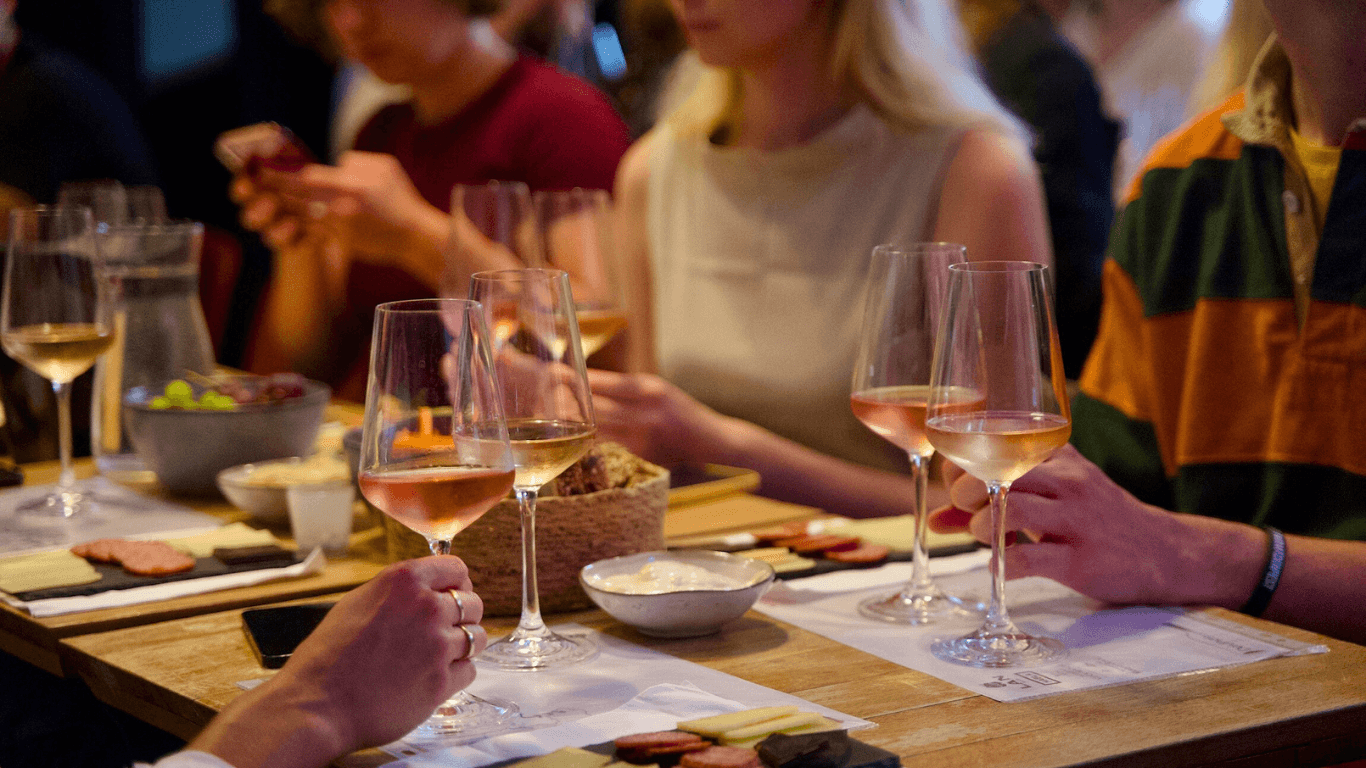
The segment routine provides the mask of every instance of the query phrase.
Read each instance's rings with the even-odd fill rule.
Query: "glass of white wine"
[[[584,356],[589,357],[600,350],[627,326],[622,264],[613,237],[611,196],[606,190],[577,188],[569,190],[541,190],[531,196],[543,244],[541,252],[547,267],[564,270],[569,273]]]
[[[396,521],[425,537],[433,554],[450,554],[452,539],[506,496],[512,487],[514,471],[500,395],[492,369],[491,348],[482,309],[476,302],[456,299],[428,299],[380,304],[376,312],[358,471],[359,484],[366,499]],[[466,740],[499,732],[518,713],[515,705],[475,697],[462,691],[441,705],[419,729],[422,734]]]
[[[470,284],[471,298],[482,303],[489,325],[502,328],[493,332],[494,356],[516,472],[513,488],[520,506],[522,542],[523,603],[519,625],[510,636],[488,646],[479,659],[509,669],[534,669],[567,664],[590,658],[598,653],[595,645],[586,639],[561,636],[546,627],[541,615],[537,579],[535,515],[539,489],[577,461],[590,448],[595,436],[595,421],[568,275],[562,270],[524,269],[475,273]]]
[[[9,246],[0,301],[0,340],[6,352],[31,370],[51,382],[57,405],[61,471],[55,490],[43,497],[20,506],[17,511],[30,517],[50,521],[78,521],[97,515],[97,503],[76,488],[72,464],[71,381],[89,369],[114,340],[110,288],[99,259],[92,213],[88,207],[41,207],[13,209],[10,213]]]
[[[1028,262],[977,262],[951,265],[947,306],[938,334],[926,423],[928,440],[939,453],[987,485],[992,519],[991,598],[982,627],[965,637],[935,641],[931,651],[941,659],[978,667],[1012,667],[1042,663],[1066,652],[1057,639],[1028,635],[1012,622],[1006,610],[1004,561],[1007,494],[1013,482],[1046,459],[1070,438],[1071,423],[1047,266]],[[966,402],[961,393],[967,390],[977,395]]]
[[[976,614],[976,605],[944,593],[931,578],[925,544],[928,466],[934,451],[925,434],[925,415],[930,393],[930,373],[935,335],[947,292],[950,264],[965,262],[965,246],[949,243],[916,243],[903,247],[883,245],[874,249],[865,294],[864,320],[860,347],[853,374],[851,408],[855,416],[872,431],[907,453],[914,487],[912,575],[898,592],[866,598],[858,605],[861,615],[889,622],[916,625]]]

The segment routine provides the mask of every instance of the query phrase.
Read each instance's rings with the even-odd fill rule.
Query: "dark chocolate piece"
[[[277,562],[282,565],[288,565],[293,563],[295,559],[294,553],[277,545],[273,544],[230,548],[215,548],[213,552],[215,558],[229,566],[250,563],[258,563]]]
[[[756,748],[765,764],[771,768],[844,768],[852,751],[849,735],[843,729],[793,735],[777,733],[769,736],[759,743]]]

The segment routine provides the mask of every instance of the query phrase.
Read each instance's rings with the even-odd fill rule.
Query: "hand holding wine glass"
[[[1015,626],[1006,611],[1004,557],[1006,500],[1010,485],[1068,441],[1071,424],[1048,272],[1045,266],[1027,262],[980,262],[950,265],[948,303],[937,341],[926,424],[928,440],[942,455],[987,485],[992,515],[991,599],[983,626],[965,637],[936,642],[931,650],[938,658],[979,667],[1005,667],[1029,665],[1055,658],[1065,650],[1054,638],[1030,636]],[[960,394],[970,391],[976,395],[966,400]]]
[[[471,298],[482,304],[490,325],[502,329],[494,333],[494,350],[516,472],[513,487],[520,505],[522,531],[523,603],[519,626],[509,637],[490,645],[480,659],[513,669],[533,669],[584,660],[596,654],[596,646],[584,639],[561,636],[548,629],[541,618],[536,571],[535,514],[539,489],[579,459],[591,447],[595,434],[595,422],[568,275],[560,270],[526,269],[475,273],[471,283]]]
[[[371,503],[398,522],[425,537],[433,554],[450,554],[451,539],[509,494],[514,480],[513,460],[500,396],[492,370],[491,348],[482,310],[478,303],[457,299],[432,299],[382,303],[376,312],[358,478],[362,493]],[[517,712],[513,705],[483,700],[460,691],[443,705],[421,727],[426,733],[472,737],[495,732]],[[479,628],[461,623],[473,649]]]
[[[945,299],[949,265],[964,262],[965,246],[948,243],[918,243],[903,248],[887,245],[875,247],[866,290],[862,341],[854,369],[851,400],[852,411],[869,429],[908,453],[915,492],[912,507],[914,522],[912,575],[899,592],[867,598],[858,605],[861,615],[891,622],[918,625],[976,612],[957,597],[946,595],[931,579],[925,546],[927,469],[934,450],[925,436],[925,412],[929,397],[934,338]]]
[[[90,368],[114,340],[109,283],[104,276],[95,239],[94,221],[89,207],[37,207],[11,210],[9,248],[0,303],[0,341],[7,353],[52,383],[58,409],[61,474],[55,491],[17,510],[31,519],[51,521],[80,520],[96,514],[97,504],[74,487],[75,477],[71,459],[72,448],[70,382]]]

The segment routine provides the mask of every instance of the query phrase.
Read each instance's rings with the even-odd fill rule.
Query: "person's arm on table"
[[[1238,610],[1247,604],[1268,564],[1268,532],[1253,526],[1204,516],[1175,513],[1138,501],[1070,446],[1064,446],[1054,456],[1012,484],[1007,507],[1007,530],[1025,530],[1032,541],[1018,540],[1005,551],[1007,578],[1043,575],[1096,599],[1115,604],[1212,605]],[[1366,618],[1359,609],[1366,596],[1366,543],[1285,535],[1286,553],[1280,579],[1261,617],[1360,643],[1366,641]],[[953,508],[938,510],[931,516],[931,529],[944,532],[968,527],[980,541],[990,541],[991,524],[984,484],[963,474],[951,483]]]
[[[385,744],[402,736],[422,722],[441,702],[473,681],[476,672],[470,657],[487,645],[487,637],[478,625],[484,607],[472,589],[465,565],[456,557],[431,557],[397,563],[342,598],[275,676],[240,696],[220,712],[184,750],[158,763],[158,768],[218,764],[199,762],[199,752],[214,756],[237,768],[302,768],[322,766],[357,749]],[[452,589],[461,591],[463,617],[449,593]],[[475,640],[473,649],[462,625],[467,625]]]

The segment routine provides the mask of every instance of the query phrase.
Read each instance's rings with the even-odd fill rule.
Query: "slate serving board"
[[[91,563],[101,576],[100,580],[84,584],[49,588],[18,593],[13,596],[25,602],[52,598],[91,595],[103,592],[239,572],[284,567],[301,561],[302,557],[296,554],[291,562],[271,561],[242,563],[229,566],[213,556],[197,559],[194,569],[163,576],[142,576],[130,574],[119,565],[107,563]]]

